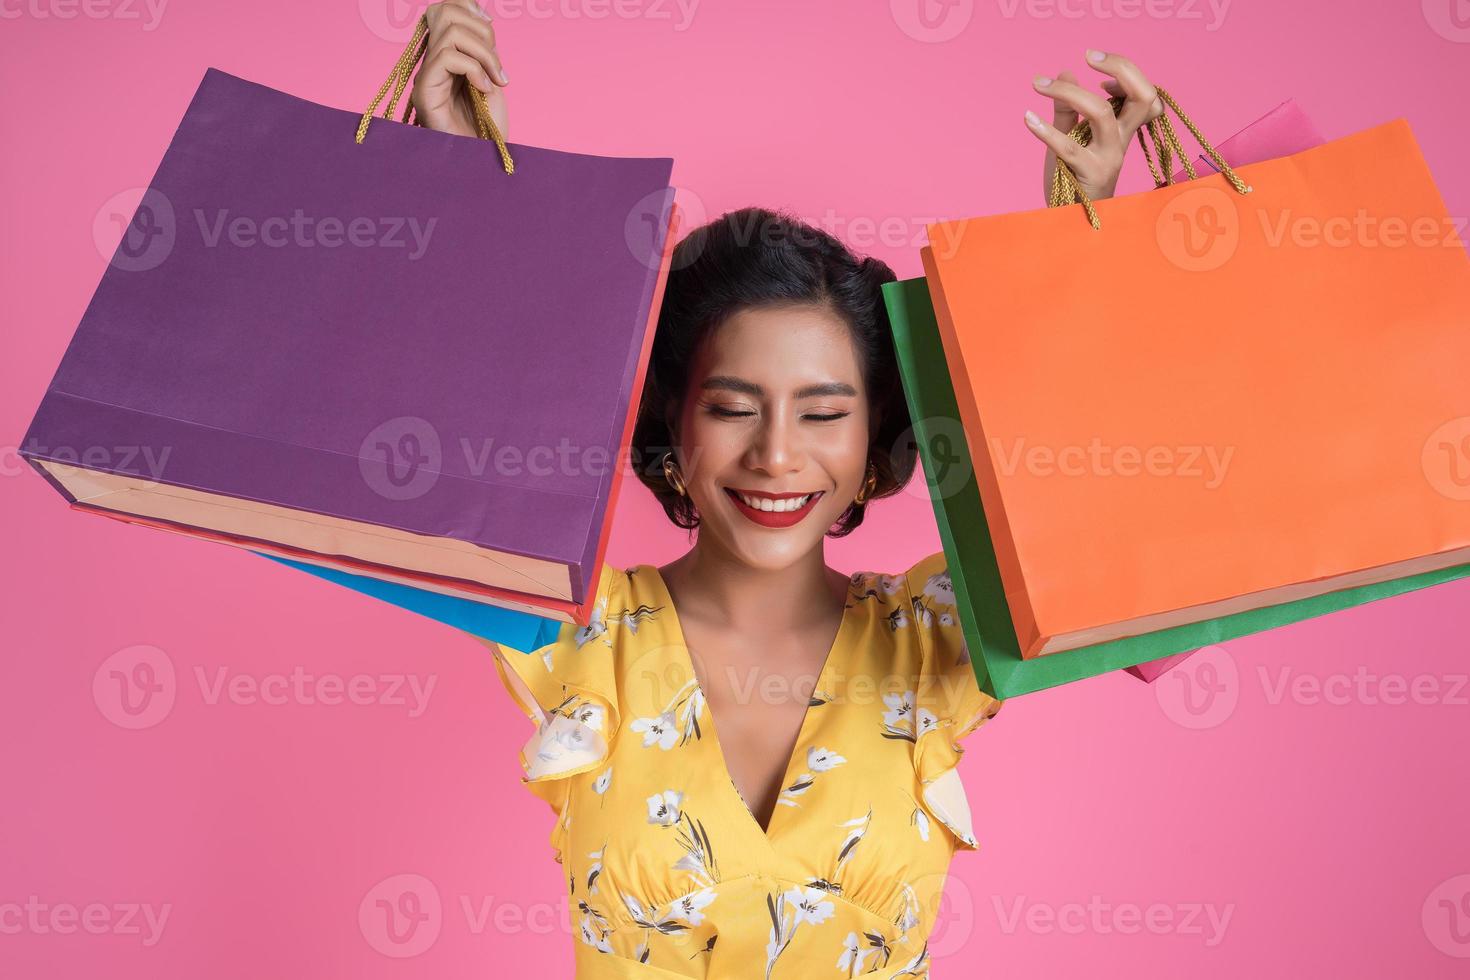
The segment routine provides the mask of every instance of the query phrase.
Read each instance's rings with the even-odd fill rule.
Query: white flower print
[[[891,975],[891,980],[896,980],[903,977],[913,977],[922,980],[928,977],[929,956],[928,951],[928,943],[926,942],[923,948],[898,971]]]
[[[603,596],[599,600],[589,617],[587,626],[579,628],[575,633],[576,649],[580,649],[587,643],[599,640],[608,647],[612,647],[612,639],[607,635],[610,625],[622,625],[633,635],[637,634],[639,625],[645,621],[655,619],[661,608],[641,605],[636,608],[622,610],[611,617],[608,616],[607,597]],[[548,660],[548,670],[551,665]]]
[[[937,727],[939,722],[938,718],[935,713],[927,708],[920,708],[917,712],[915,718],[915,735],[916,739]]]
[[[907,882],[903,882],[901,892],[902,908],[894,920],[900,934],[896,942],[903,943],[908,942],[908,931],[922,922],[921,906],[914,888]]]
[[[911,821],[917,828],[920,837],[922,841],[927,842],[930,840],[931,822],[928,816],[921,807],[916,805],[913,810],[911,816]]]
[[[700,890],[678,898],[671,902],[666,913],[666,918],[679,919],[694,927],[702,924],[705,918],[703,910],[717,898],[714,888],[705,887]]]
[[[767,895],[767,903],[772,925],[767,946],[766,980],[770,980],[772,970],[779,958],[789,946],[798,928],[804,924],[820,925],[835,914],[835,905],[826,896],[824,891],[813,888],[794,887],[783,893]],[[791,913],[788,919],[788,908]]]
[[[570,710],[569,716],[598,731],[603,730],[606,713],[603,706],[590,701],[586,701]]]
[[[928,708],[915,708],[916,694],[912,689],[901,692],[892,692],[883,696],[886,709],[883,714],[883,737],[917,742],[918,737],[938,726],[938,717]]]
[[[543,759],[551,759],[560,758],[566,751],[577,752],[587,750],[595,741],[595,734],[587,727],[575,725],[552,725],[548,731],[549,739],[544,739],[543,744],[538,754]]]
[[[706,707],[705,696],[696,681],[688,681],[657,716],[638,718],[631,722],[630,729],[643,734],[643,747],[648,748],[656,745],[661,749],[667,751],[691,739],[702,737],[700,718]]]
[[[796,799],[808,790],[815,784],[816,774],[827,772],[845,763],[846,758],[826,747],[812,746],[807,749],[807,771],[802,773],[782,790],[777,802],[781,805],[796,807],[800,806]]]
[[[844,757],[831,750],[824,747],[810,747],[807,753],[807,766],[815,773],[821,773],[829,771],[846,762]]]
[[[835,906],[824,891],[812,888],[794,887],[785,894],[795,913],[794,926],[806,923],[820,925],[835,914]]]
[[[681,933],[689,927],[667,913],[655,916],[651,909],[645,910],[644,905],[631,895],[624,895],[624,902],[633,918],[634,924],[641,928],[655,930],[662,934]]]
[[[593,785],[594,792],[604,797],[610,787],[612,776],[613,768],[610,766],[594,780]]]
[[[678,741],[680,736],[673,713],[665,711],[656,717],[635,719],[630,725],[631,731],[643,733],[643,747],[647,748],[655,745],[664,750],[672,749]]]
[[[681,825],[676,836],[677,842],[684,852],[683,856],[674,863],[673,870],[688,871],[697,882],[707,885],[720,881],[720,877],[712,843],[702,822],[683,811]]]
[[[613,950],[607,937],[609,932],[595,925],[589,915],[583,915],[580,921],[580,926],[579,930],[582,942],[596,948],[601,952],[611,954]]]
[[[886,594],[891,595],[899,591],[903,585],[902,577],[889,575],[877,575],[875,578],[875,585]]]
[[[912,720],[915,704],[915,693],[912,689],[901,692],[892,692],[884,695],[883,699],[886,709],[883,714],[884,729],[899,733],[912,734],[913,726]]]
[[[628,629],[631,634],[636,635],[640,624],[646,620],[652,620],[657,618],[656,614],[660,611],[662,607],[652,607],[644,604],[630,610],[622,610],[610,619],[609,623],[622,625]]]
[[[686,741],[692,737],[697,738],[701,736],[699,720],[704,711],[706,703],[705,695],[700,687],[696,684],[687,699],[678,711],[678,716],[681,726],[682,741]]]
[[[597,882],[602,872],[602,858],[606,845],[601,849],[588,853],[593,862],[589,867],[586,879],[586,885],[589,896],[598,894]]]
[[[887,942],[881,935],[874,933],[864,933],[861,937],[856,931],[850,931],[843,943],[843,951],[835,966],[849,977],[854,977],[865,972],[863,968],[866,959],[882,951],[886,962],[888,950]]]
[[[611,639],[606,636],[607,628],[606,618],[607,604],[607,599],[604,595],[597,603],[589,617],[589,621],[587,625],[578,629],[575,634],[576,647],[580,650],[585,644],[599,639],[607,646],[612,647]],[[549,671],[552,667],[548,658],[547,665]],[[546,656],[550,657],[549,650]]]
[[[684,794],[672,789],[651,796],[647,798],[648,814],[648,823],[666,827],[676,826],[680,819],[680,804]]]
[[[847,821],[837,826],[851,828],[839,848],[836,865],[839,870],[849,860],[858,844],[866,834],[872,815],[872,808],[862,817]]]
[[[950,574],[945,570],[929,576],[920,593],[937,604],[953,606],[957,603]]]

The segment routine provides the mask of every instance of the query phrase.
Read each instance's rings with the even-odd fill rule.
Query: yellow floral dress
[[[968,657],[942,552],[898,576],[866,572],[852,574],[841,626],[812,692],[768,830],[763,831],[729,774],[709,708],[699,688],[671,597],[655,565],[603,569],[590,625],[564,625],[556,641],[536,650],[496,652],[497,672],[536,729],[520,753],[526,786],[556,811],[551,843],[567,875],[578,978],[755,978],[793,980],[826,977],[929,978],[928,940],[953,852],[976,847],[966,793],[956,770],[963,738],[996,713],[1001,703],[979,691]]]

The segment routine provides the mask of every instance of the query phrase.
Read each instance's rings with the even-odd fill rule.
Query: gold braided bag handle
[[[1177,155],[1190,179],[1197,179],[1198,175],[1165,111],[1138,129],[1137,136],[1157,188],[1173,184],[1174,157]],[[1067,164],[1058,157],[1053,177],[1049,203],[1049,207],[1061,207],[1081,203],[1093,228],[1100,229],[1100,220],[1090,199],[1078,184],[1075,175]],[[1189,130],[1201,147],[1235,189],[1242,194],[1249,194],[1252,190],[1225,161],[1168,92],[1156,86],[1158,96]],[[1083,147],[1089,145],[1093,135],[1089,121],[1082,117],[1068,135]],[[1120,111],[1125,101],[1120,95],[1108,99],[1115,114]],[[1153,142],[1158,155],[1157,166],[1149,147],[1149,139]]]
[[[421,16],[413,34],[394,68],[361,118],[355,141],[358,145],[363,142],[374,113],[391,88],[392,94],[383,113],[383,118],[390,119],[405,91],[415,68],[425,55],[428,45],[428,31],[427,16]],[[479,137],[494,142],[500,155],[505,173],[514,174],[514,164],[503,136],[491,115],[484,93],[466,81],[473,105]],[[414,112],[411,100],[405,107],[401,121],[405,123],[413,122]]]

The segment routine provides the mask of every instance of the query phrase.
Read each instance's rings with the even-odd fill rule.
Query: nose
[[[747,468],[774,477],[799,470],[804,464],[806,450],[801,441],[803,437],[788,414],[784,412],[774,412],[766,415],[756,431],[753,441],[746,454],[745,463]]]

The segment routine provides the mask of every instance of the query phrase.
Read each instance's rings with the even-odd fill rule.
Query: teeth
[[[749,507],[767,512],[787,512],[799,510],[811,499],[811,493],[800,497],[780,500],[773,500],[769,498],[758,498],[745,495],[735,491],[741,500]]]

